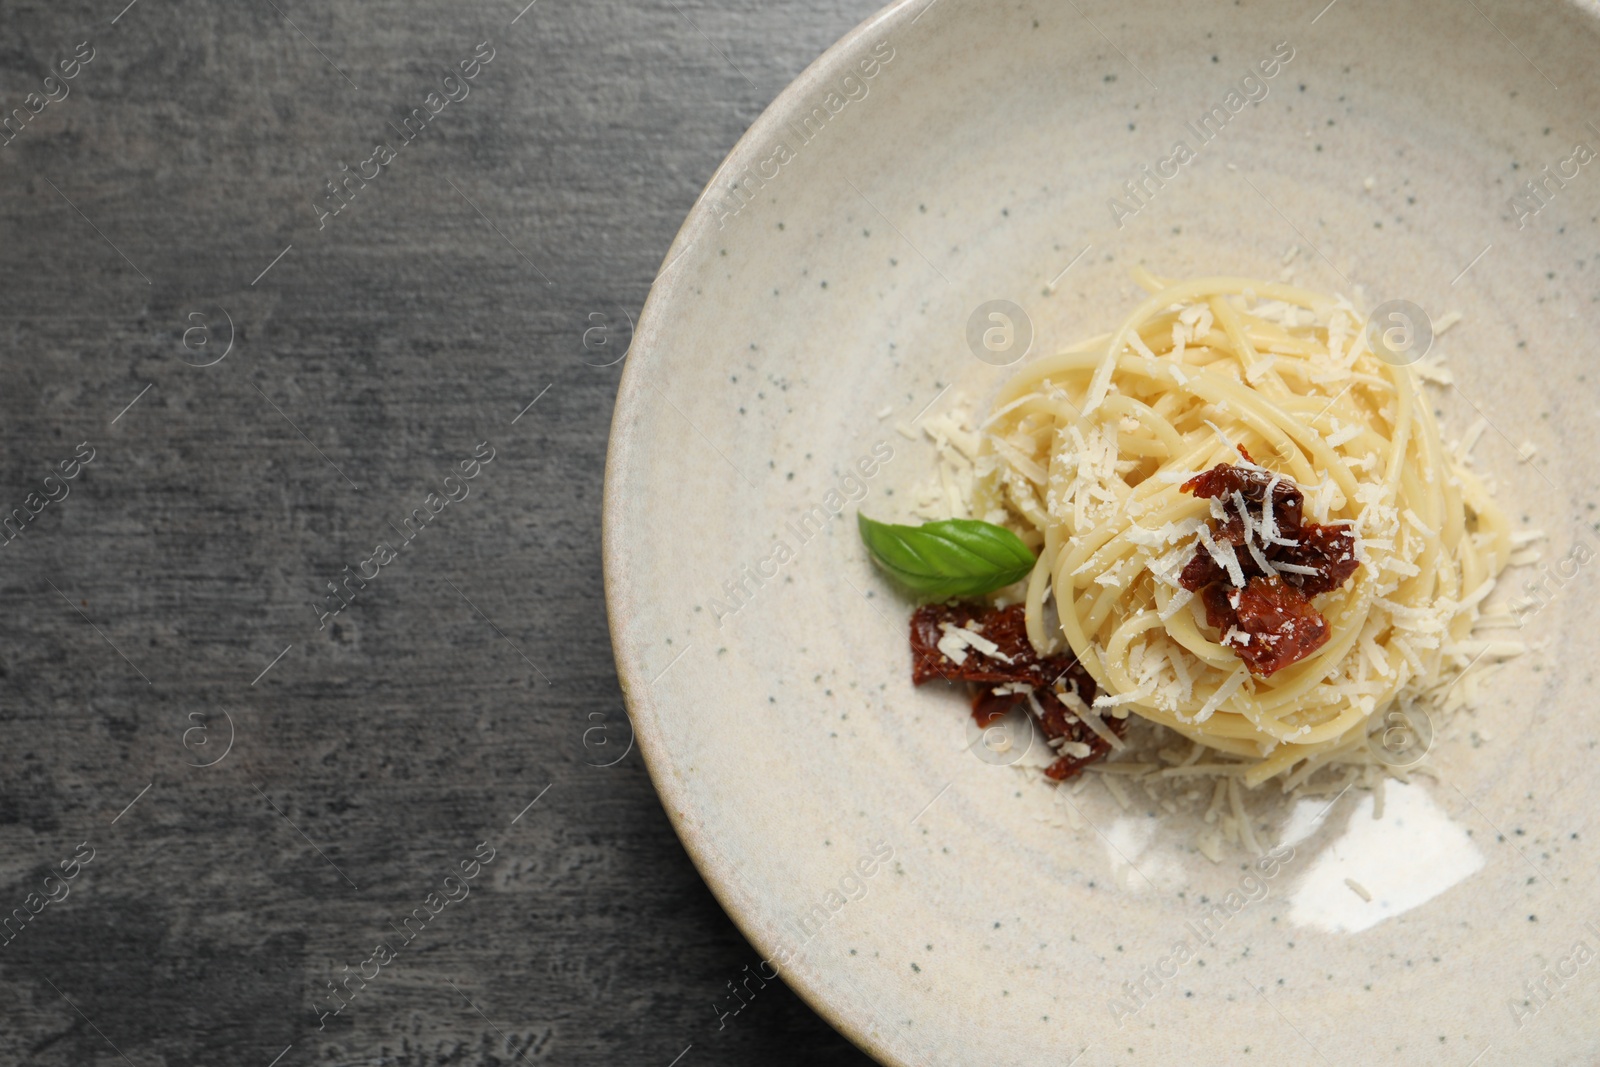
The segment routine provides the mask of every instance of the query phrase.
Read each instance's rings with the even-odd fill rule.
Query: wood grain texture
[[[30,1065],[489,1065],[516,1062],[647,1065],[794,1064],[869,1062],[778,984],[720,1026],[712,1005],[756,955],[716,905],[672,833],[636,752],[603,768],[628,742],[601,597],[599,530],[603,463],[619,352],[671,239],[702,186],[746,126],[808,62],[876,7],[875,0],[597,2],[400,0],[380,6],[337,0],[22,1],[0,7],[0,108],[7,114],[62,88],[0,148],[1,518],[21,508],[20,533],[0,548],[0,915],[21,909],[0,952],[0,1062]],[[370,557],[483,441],[495,452],[466,488],[327,620],[327,584]],[[495,55],[408,143],[398,127],[485,40]],[[328,218],[325,182],[360,168],[383,143],[395,157]],[[427,905],[481,841],[496,851],[455,903]],[[377,970],[335,1016],[327,984]],[[44,82],[83,41],[94,53],[70,81]],[[58,473],[83,441],[94,456],[70,481]]]

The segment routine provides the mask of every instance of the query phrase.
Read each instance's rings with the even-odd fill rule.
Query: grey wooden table
[[[5,385],[0,390],[0,718],[1,1063],[35,1065],[361,1065],[867,1063],[780,985],[720,1025],[712,1006],[755,954],[725,917],[680,848],[629,738],[605,624],[599,545],[602,463],[628,330],[680,221],[723,155],[772,97],[877,0],[771,5],[755,1],[400,0],[379,7],[340,0],[12,0],[0,11],[0,303]]]

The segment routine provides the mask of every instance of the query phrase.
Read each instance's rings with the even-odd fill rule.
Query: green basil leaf
[[[936,600],[982,595],[1020,580],[1030,574],[1036,558],[1016,534],[1004,527],[976,520],[951,519],[914,526],[879,523],[858,512],[858,524],[862,541],[876,564],[908,590]]]

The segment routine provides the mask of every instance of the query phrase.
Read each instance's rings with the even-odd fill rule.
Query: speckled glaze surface
[[[666,260],[639,324],[615,413],[606,485],[606,576],[613,640],[641,750],[688,851],[760,954],[830,1022],[887,1064],[1230,1064],[1236,1062],[1591,1065],[1600,1054],[1600,852],[1594,551],[1600,203],[1596,9],[1591,5],[1484,3],[997,4],[923,0],[886,9],[825,54],[753,125],[694,209]],[[1112,326],[1135,301],[1131,265],[1170,275],[1241,273],[1420,305],[1437,321],[1458,310],[1462,321],[1437,339],[1457,382],[1432,394],[1451,437],[1487,418],[1477,457],[1519,525],[1548,531],[1541,563],[1509,571],[1496,602],[1516,603],[1530,651],[1486,682],[1477,710],[1445,727],[1411,785],[1390,787],[1381,821],[1367,792],[1291,802],[1269,786],[1249,801],[1268,859],[1233,849],[1218,865],[1193,849],[1198,816],[1167,813],[1135,789],[1126,810],[1097,782],[1068,800],[1020,770],[974,758],[960,699],[910,687],[904,599],[875,573],[859,546],[853,514],[907,521],[912,487],[933,470],[930,446],[896,432],[965,398],[978,406],[1008,372],[973,358],[966,324],[984,301],[1013,300],[1031,321],[1033,355]]]

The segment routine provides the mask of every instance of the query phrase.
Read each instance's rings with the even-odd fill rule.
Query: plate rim
[[[641,711],[651,703],[647,694],[652,681],[643,662],[644,645],[629,642],[622,626],[625,579],[631,576],[623,545],[630,533],[618,481],[637,453],[637,417],[652,386],[647,371],[635,366],[639,359],[624,359],[609,429],[601,505],[603,593],[607,611],[607,623],[622,696],[646,770],[673,830],[713,897],[747,942],[769,962],[781,940],[763,933],[758,901],[742,902],[732,883],[738,875],[706,830],[698,825],[684,789],[672,776],[673,761],[660,731]],[[857,49],[877,32],[901,33],[940,0],[892,0],[837,39],[785,86],[734,144],[689,208],[653,279],[626,355],[655,355],[667,310],[687,293],[683,273],[674,268],[715,231],[713,213],[703,209],[725,174],[751,167],[763,159],[772,136],[807,101],[848,69]],[[887,1067],[911,1067],[916,1061],[891,1048],[887,1037],[868,1030],[877,1013],[849,1010],[834,1001],[842,987],[825,983],[816,967],[798,967],[792,962],[777,970],[779,976],[813,1012],[865,1053]],[[1575,15],[1600,35],[1600,0],[1559,0],[1538,11],[1540,20]]]
[[[652,681],[643,674],[642,649],[631,646],[620,626],[623,578],[628,568],[623,549],[628,531],[618,485],[621,473],[634,455],[634,416],[650,386],[637,359],[625,359],[610,424],[601,504],[603,592],[607,610],[607,625],[624,702],[644,765],[675,834],[718,904],[749,943],[770,962],[779,944],[764,934],[753,906],[746,907],[731,889],[725,863],[706,834],[692,823],[682,790],[669,773],[670,758],[665,742],[648,717],[634,713]],[[807,100],[851,66],[857,46],[884,29],[899,30],[939,0],[892,0],[830,45],[772,100],[719,164],[690,208],[662,262],[640,313],[628,355],[652,350],[658,340],[661,320],[683,292],[680,272],[669,272],[707,233],[713,220],[703,206],[725,173],[758,163],[769,138]],[[791,964],[777,970],[781,979],[823,1020],[867,1054],[888,1067],[910,1067],[910,1062],[893,1053],[885,1042],[866,1029],[874,1016],[850,1014],[834,1003],[821,982]]]

